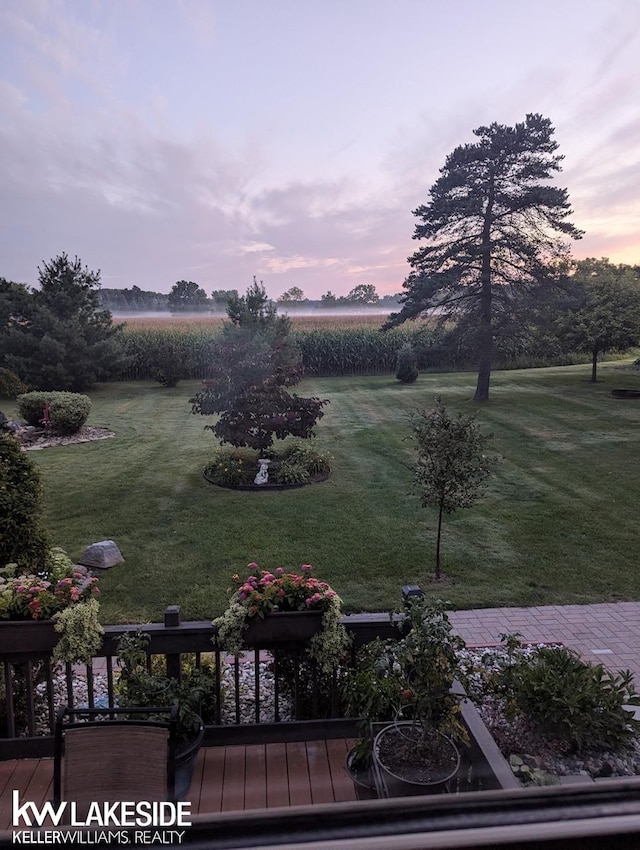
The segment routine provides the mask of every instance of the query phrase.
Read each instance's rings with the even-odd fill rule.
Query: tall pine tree
[[[528,114],[524,122],[511,127],[495,123],[473,130],[479,141],[457,147],[448,157],[429,193],[429,202],[413,211],[419,221],[413,238],[428,242],[408,259],[412,269],[404,284],[401,312],[392,314],[384,327],[388,328],[435,310],[442,321],[464,321],[474,328],[478,358],[478,375],[475,400],[488,400],[496,326],[518,311],[518,301],[530,286],[552,278],[560,260],[568,258],[568,246],[563,237],[581,238],[582,232],[567,220],[572,213],[566,190],[548,184],[554,173],[560,171],[563,157],[557,154],[551,121],[538,114]]]

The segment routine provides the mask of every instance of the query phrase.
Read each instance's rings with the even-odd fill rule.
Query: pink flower
[[[312,565],[304,564],[301,568],[303,572],[309,572],[313,570],[313,566]]]

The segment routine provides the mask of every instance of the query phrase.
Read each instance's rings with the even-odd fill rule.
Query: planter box
[[[308,640],[321,630],[323,611],[316,610],[314,611],[284,612],[272,613],[263,618],[255,617],[249,620],[243,638],[246,645],[262,647],[272,643],[289,642],[300,642]]]
[[[59,634],[55,630],[53,620],[0,620],[0,653],[9,656],[17,656],[29,654],[38,654],[43,655],[51,653],[59,638]]]

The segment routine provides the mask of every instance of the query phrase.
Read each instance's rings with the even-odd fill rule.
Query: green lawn
[[[169,390],[150,383],[106,383],[92,393],[93,408],[89,423],[116,431],[115,439],[31,453],[42,472],[46,491],[47,521],[53,540],[76,558],[87,543],[107,538],[116,540],[127,561],[110,571],[102,581],[102,617],[105,622],[158,621],[166,604],[180,603],[184,618],[211,618],[223,609],[229,576],[253,560],[271,568],[309,563],[340,592],[348,610],[383,610],[398,605],[400,586],[412,582],[426,586],[432,571],[435,513],[421,508],[411,485],[412,446],[406,412],[430,404],[438,393],[452,410],[478,410],[478,420],[494,433],[494,451],[503,458],[484,498],[477,506],[444,519],[443,568],[453,583],[436,591],[459,607],[606,601],[640,598],[638,506],[640,502],[640,401],[613,400],[609,390],[618,386],[640,389],[640,371],[620,362],[601,365],[597,385],[588,382],[589,366],[501,372],[493,376],[491,402],[478,408],[471,400],[476,378],[473,374],[422,374],[415,385],[402,385],[390,376],[307,380],[299,391],[332,400],[317,430],[317,443],[333,455],[333,475],[324,483],[286,492],[235,493],[207,485],[201,474],[215,443],[203,417],[191,415],[187,400],[198,385],[194,381]]]

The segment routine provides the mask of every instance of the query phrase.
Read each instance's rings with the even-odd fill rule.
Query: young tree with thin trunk
[[[454,418],[449,415],[439,396],[432,411],[420,410],[411,418],[418,459],[414,466],[415,481],[423,507],[435,507],[438,513],[436,541],[435,580],[441,580],[441,560],[440,556],[443,514],[454,513],[457,509],[473,506],[481,494],[484,483],[497,461],[496,457],[484,454],[486,447],[493,435],[483,433],[475,423],[475,417],[459,414]]]
[[[518,311],[520,297],[531,286],[554,277],[558,262],[568,258],[568,246],[562,237],[580,238],[583,233],[567,220],[571,213],[567,190],[551,186],[549,182],[555,172],[560,172],[563,157],[555,152],[558,146],[550,120],[538,114],[528,114],[524,122],[511,127],[495,123],[473,130],[479,141],[457,147],[447,158],[438,178],[430,189],[430,201],[413,212],[420,222],[413,237],[428,242],[408,259],[412,269],[404,284],[401,312],[391,315],[384,327],[389,328],[434,310],[442,322],[468,320],[474,325],[478,351],[478,380],[474,398],[478,401],[488,400],[494,345],[495,323]]]

